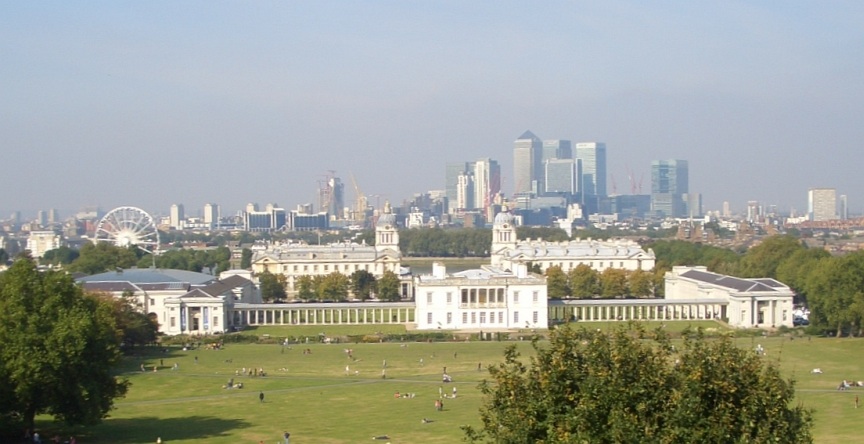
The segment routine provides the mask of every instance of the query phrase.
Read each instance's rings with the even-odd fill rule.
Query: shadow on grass
[[[180,440],[204,440],[227,436],[229,431],[250,427],[249,423],[243,420],[212,417],[190,416],[192,417],[174,418],[144,417],[116,419],[108,418],[100,425],[81,435],[79,441],[93,443],[132,444],[146,442],[156,442],[157,437],[161,437],[162,441],[167,443]]]

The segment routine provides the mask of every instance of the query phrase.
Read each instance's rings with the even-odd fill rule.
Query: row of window
[[[467,312],[462,312],[462,325],[469,325],[469,315],[470,317],[470,324],[493,324],[506,325],[505,311],[475,311]],[[513,311],[513,325],[520,323],[520,311]],[[453,312],[446,312],[446,325],[453,325]],[[537,324],[539,321],[539,311],[532,311],[532,323]],[[434,322],[434,313],[430,312],[427,315],[427,324],[432,325]]]
[[[568,267],[565,269],[565,262],[550,262],[546,263],[540,262],[536,263],[543,269],[547,269],[551,267],[556,266],[565,271],[575,268],[580,265],[587,265],[592,268],[595,268],[595,262],[591,261],[586,262],[580,261],[579,263],[571,262],[567,263]],[[596,262],[597,268],[602,270],[606,266],[607,262],[599,261],[601,262]],[[611,268],[615,267],[615,261],[608,261],[608,267]],[[618,268],[625,269],[625,261],[620,261]],[[638,261],[638,268],[641,269],[641,261]]]
[[[176,325],[176,317],[172,316],[171,318],[170,316],[170,327],[175,329]],[[217,316],[213,316],[213,326],[219,326],[219,317]]]
[[[505,288],[465,288],[461,289],[461,304],[502,304],[506,302]],[[426,301],[427,305],[433,305],[434,296],[434,292],[426,292]],[[519,303],[520,295],[519,291],[512,292],[512,302]],[[453,292],[446,292],[446,304],[452,304]],[[532,302],[539,302],[539,291],[532,291]]]
[[[309,265],[305,264],[303,265],[283,265],[282,268],[283,273],[287,273],[291,271],[295,274],[300,273],[302,268],[302,272],[309,272],[311,267],[311,272],[317,272],[321,271],[329,273],[330,271],[340,271],[350,273],[361,270],[370,271],[370,264],[340,264],[332,264],[332,270],[331,269],[331,264],[324,264],[320,265],[320,270],[318,264]],[[371,266],[372,271],[380,265],[384,265],[386,269],[386,264],[373,263]]]

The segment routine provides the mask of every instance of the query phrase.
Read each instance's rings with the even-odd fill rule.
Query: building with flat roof
[[[421,330],[474,330],[489,331],[525,328],[537,328],[544,329],[548,327],[548,301],[545,276],[529,273],[523,264],[513,271],[487,266],[448,275],[443,264],[434,263],[432,274],[415,277],[416,329]]]
[[[811,221],[820,221],[833,220],[838,218],[837,213],[837,202],[836,189],[832,188],[812,188],[808,190],[808,216]]]

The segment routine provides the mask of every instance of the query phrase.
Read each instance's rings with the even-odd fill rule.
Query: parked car
[[[793,319],[793,326],[805,326],[809,325],[809,320],[802,317],[796,317],[794,318]]]

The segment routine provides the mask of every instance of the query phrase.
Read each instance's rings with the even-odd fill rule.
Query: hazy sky
[[[808,187],[832,187],[849,196],[850,211],[864,210],[864,1],[682,1],[678,2],[612,1],[344,1],[267,2],[115,1],[8,1],[0,2],[0,143],[5,186],[0,199],[0,219],[16,209],[28,212],[54,207],[66,211],[97,204],[106,210],[126,204],[164,215],[172,203],[184,203],[187,215],[196,215],[207,201],[219,203],[225,215],[241,209],[247,202],[274,202],[290,209],[303,202],[316,202],[317,183],[332,169],[346,183],[346,204],[353,202],[350,172],[364,193],[398,202],[414,193],[444,188],[445,162],[491,157],[501,162],[505,192],[512,193],[512,148],[514,139],[529,129],[543,139],[606,142],[610,193],[613,176],[619,193],[629,193],[628,168],[650,193],[650,160],[678,158],[690,161],[690,191],[703,193],[706,209],[718,209],[724,199],[740,212],[748,199],[805,211]]]

